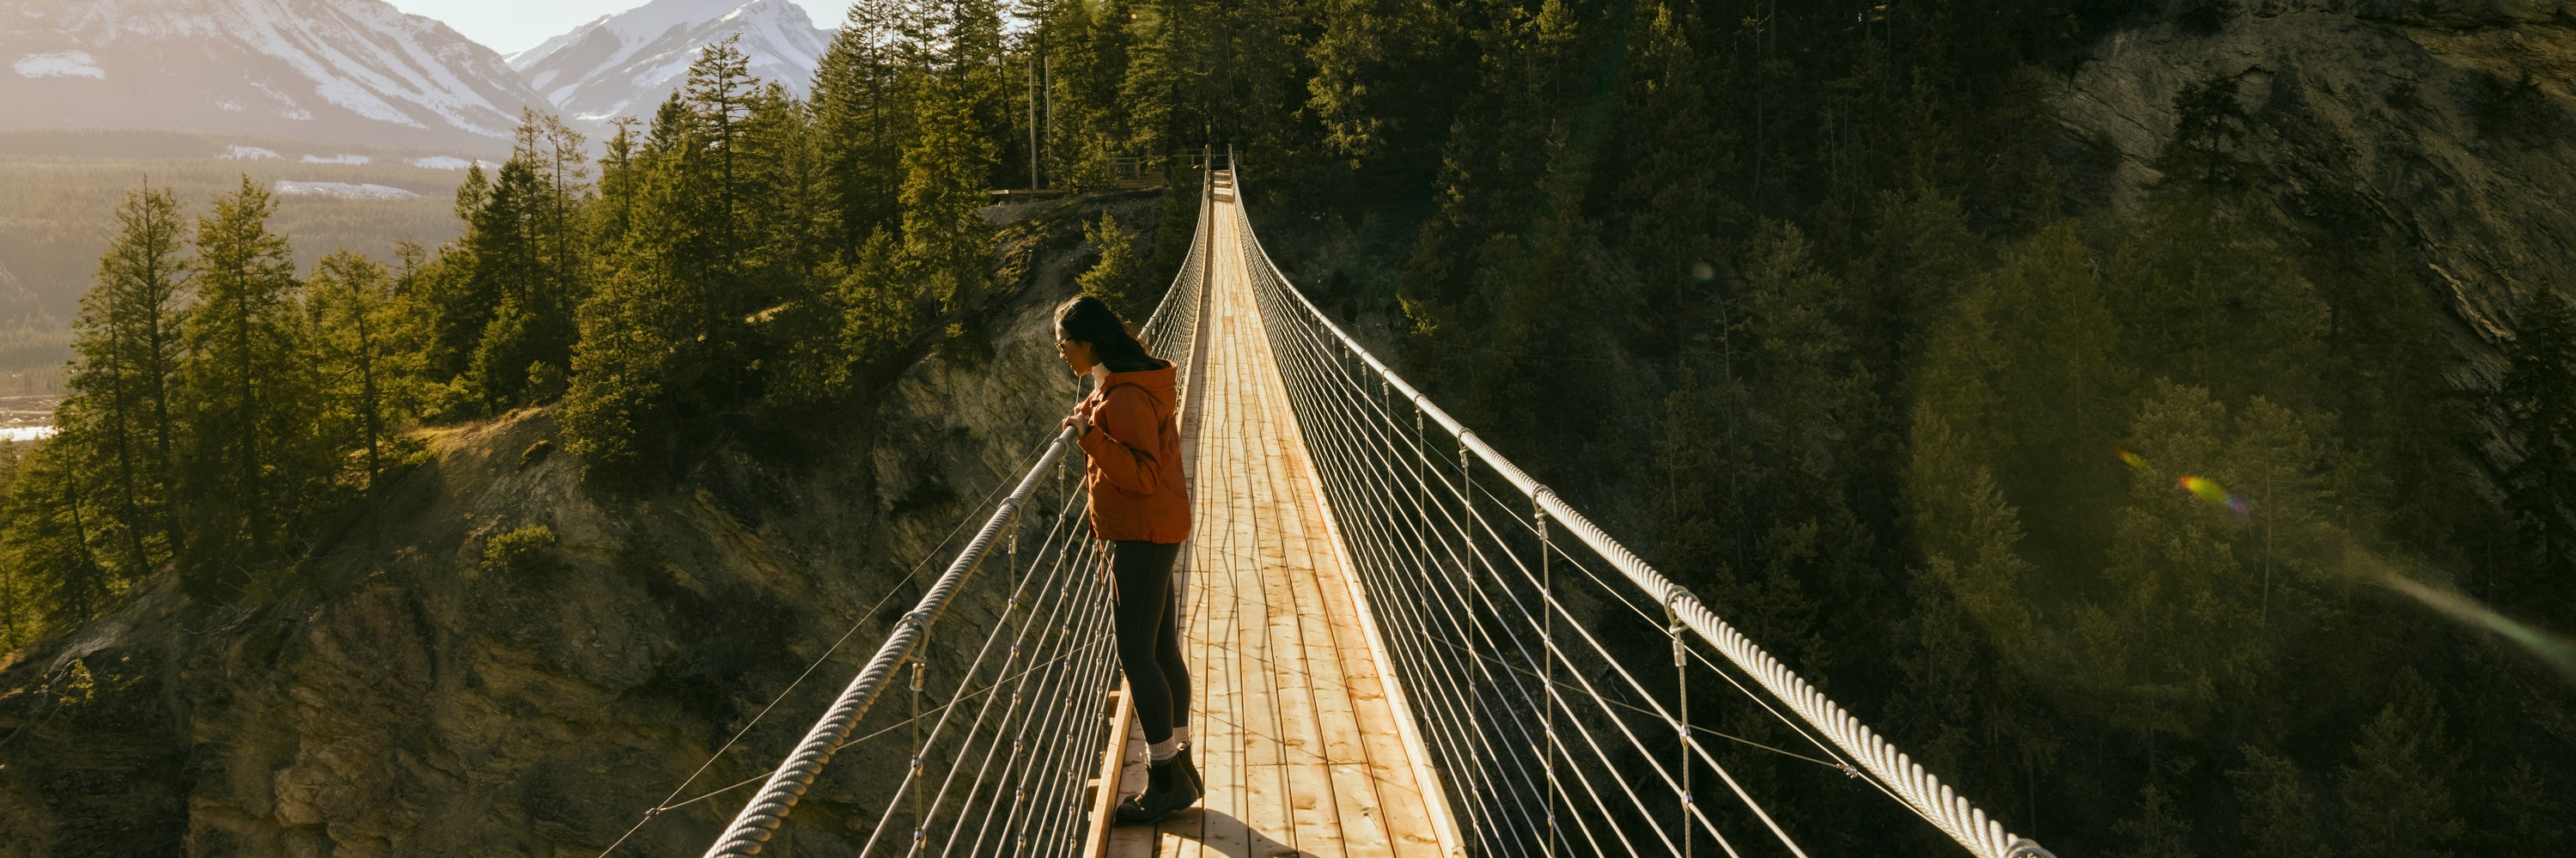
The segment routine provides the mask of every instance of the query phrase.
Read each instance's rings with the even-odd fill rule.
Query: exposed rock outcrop
[[[2469,335],[2457,338],[2469,372],[2486,377],[2497,369],[2496,348],[2510,337],[2516,304],[2543,289],[2576,292],[2576,124],[2568,118],[2576,97],[2576,3],[2557,0],[2195,0],[2101,38],[2061,90],[2058,112],[2078,157],[2101,171],[2069,183],[2079,203],[2126,207],[2155,179],[2159,150],[2175,129],[2174,96],[2185,86],[2223,77],[2235,77],[2250,126],[2246,154],[2262,167],[2282,210],[2312,229],[2374,230],[2415,255],[2425,285],[2442,293]]]

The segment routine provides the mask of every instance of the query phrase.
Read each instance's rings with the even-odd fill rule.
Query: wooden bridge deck
[[[1463,853],[1400,696],[1381,677],[1383,660],[1364,598],[1335,537],[1247,278],[1229,176],[1219,173],[1198,344],[1183,421],[1194,507],[1194,535],[1184,554],[1183,645],[1193,680],[1193,752],[1209,791],[1201,803],[1154,826],[1094,826],[1085,854],[1127,858],[1150,856],[1455,856]],[[1118,796],[1143,791],[1142,734],[1120,705],[1113,722],[1124,727],[1123,754],[1103,754],[1103,771],[1117,764]]]

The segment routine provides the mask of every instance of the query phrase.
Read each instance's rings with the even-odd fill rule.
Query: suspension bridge
[[[1038,448],[968,541],[706,851],[710,857],[792,852],[792,813],[839,749],[859,741],[909,741],[901,769],[866,773],[884,797],[872,823],[842,834],[864,856],[1374,856],[1807,855],[1814,834],[1786,826],[1757,783],[1722,765],[1728,743],[1751,743],[1692,720],[1693,701],[1733,700],[1778,719],[1794,741],[1753,747],[1837,772],[1980,858],[2048,856],[1916,763],[1423,396],[1308,301],[1261,249],[1228,157],[1204,173],[1200,221],[1186,263],[1140,334],[1157,353],[1180,363],[1182,428],[1196,524],[1175,576],[1193,692],[1192,742],[1208,791],[1201,803],[1150,826],[1112,826],[1111,807],[1144,788],[1143,738],[1121,697],[1103,556],[1088,539],[1070,429]],[[935,671],[923,654],[934,633],[944,645]]]

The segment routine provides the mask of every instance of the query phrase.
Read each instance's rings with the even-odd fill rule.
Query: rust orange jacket
[[[1092,535],[1099,540],[1177,543],[1187,538],[1192,523],[1177,420],[1176,368],[1168,362],[1159,369],[1109,374],[1100,388],[1078,406],[1093,424],[1077,441],[1086,455],[1085,471]]]

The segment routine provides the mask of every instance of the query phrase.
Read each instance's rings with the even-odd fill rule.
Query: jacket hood
[[[1168,418],[1175,413],[1177,404],[1176,389],[1177,366],[1167,359],[1160,368],[1141,371],[1110,373],[1099,388],[1100,394],[1104,394],[1112,388],[1122,385],[1135,385],[1151,395],[1157,405],[1157,418]]]

